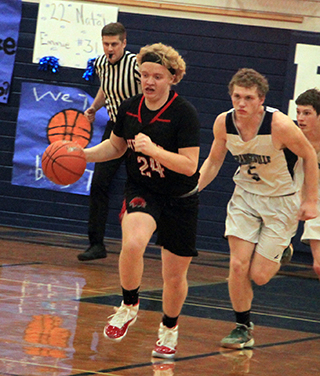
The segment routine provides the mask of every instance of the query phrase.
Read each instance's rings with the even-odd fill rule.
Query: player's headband
[[[143,64],[145,62],[150,62],[157,63],[164,66],[163,62],[162,61],[160,56],[154,53],[150,52],[147,52],[141,59],[141,64]],[[175,69],[171,67],[167,69],[170,71],[169,72],[173,75],[175,74]]]

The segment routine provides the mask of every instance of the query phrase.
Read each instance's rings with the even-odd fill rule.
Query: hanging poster
[[[59,65],[68,67],[85,69],[88,60],[104,53],[101,41],[101,30],[106,24],[117,21],[118,13],[118,8],[104,4],[91,2],[66,1],[48,0],[40,0],[39,7],[35,40],[33,56],[33,63],[39,63],[40,59],[47,56],[53,56],[59,59]]]
[[[7,103],[9,95],[15,59],[21,18],[21,8],[22,10],[21,0],[0,0],[0,26],[1,24],[0,33],[0,103]]]
[[[76,88],[34,83],[23,82],[22,85],[20,105],[16,130],[15,147],[13,161],[12,184],[16,185],[34,187],[87,195],[89,195],[91,183],[94,167],[94,163],[88,163],[85,171],[82,177],[74,184],[63,186],[54,184],[44,176],[41,166],[42,155],[48,145],[57,139],[52,139],[51,132],[53,120],[60,116],[65,120],[65,124],[60,123],[62,128],[61,132],[55,132],[60,135],[60,139],[65,139],[63,133],[63,127],[70,129],[70,125],[67,121],[72,121],[72,131],[76,137],[83,133],[83,122],[78,129],[74,119],[78,119],[91,104],[92,104],[94,99],[85,92]],[[103,106],[96,114],[96,118],[93,124],[86,124],[88,136],[81,145],[84,147],[90,147],[100,143],[106,124],[109,119],[107,111]]]
[[[318,33],[295,32],[292,36],[290,43],[288,54],[288,64],[286,72],[285,87],[283,98],[283,108],[293,120],[296,120],[296,106],[295,101],[300,94],[309,89],[314,88],[320,89],[320,37]]]

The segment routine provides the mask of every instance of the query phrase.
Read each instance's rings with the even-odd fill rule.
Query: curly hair
[[[174,76],[173,84],[175,85],[179,83],[182,79],[186,72],[186,63],[177,51],[173,47],[165,45],[161,43],[155,43],[157,44],[148,45],[141,48],[139,53],[137,56],[137,61],[140,66],[144,62],[144,58],[149,54],[157,57],[158,59],[156,62],[166,67]]]
[[[260,98],[265,97],[269,90],[269,85],[267,79],[262,75],[258,72],[253,69],[247,68],[243,68],[238,70],[236,74],[234,75],[229,83],[228,87],[230,96],[231,94],[232,96],[234,85],[242,87],[249,88],[256,86],[257,88],[258,94]]]
[[[320,93],[319,89],[315,88],[311,89],[309,89],[299,95],[295,102],[298,105],[300,105],[304,106],[309,105],[313,107],[318,115],[320,115]]]

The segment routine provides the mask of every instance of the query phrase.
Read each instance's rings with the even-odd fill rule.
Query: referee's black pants
[[[104,244],[105,227],[107,222],[109,207],[109,187],[112,180],[119,168],[122,162],[125,158],[125,154],[118,159],[99,163],[95,163],[95,166],[91,186],[89,202],[89,211],[88,232],[90,245],[100,244]],[[109,120],[102,138],[102,141],[109,138],[115,123]]]

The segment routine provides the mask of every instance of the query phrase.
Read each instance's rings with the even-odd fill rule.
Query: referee
[[[125,50],[127,43],[126,37],[127,35],[125,27],[119,22],[114,22],[104,26],[101,33],[104,53],[95,60],[95,70],[100,80],[100,87],[94,100],[91,106],[85,111],[85,115],[92,124],[95,119],[95,113],[104,106],[106,107],[110,118],[106,126],[102,141],[109,138],[114,126],[119,106],[124,100],[133,96],[141,92],[140,79],[140,75],[136,59],[136,55]],[[90,244],[86,251],[78,255],[78,261],[85,261],[103,258],[107,257],[107,251],[104,242],[104,237],[109,205],[109,186],[113,177],[119,168],[125,156],[125,155],[118,159],[95,164],[90,193],[88,231],[89,240]]]

